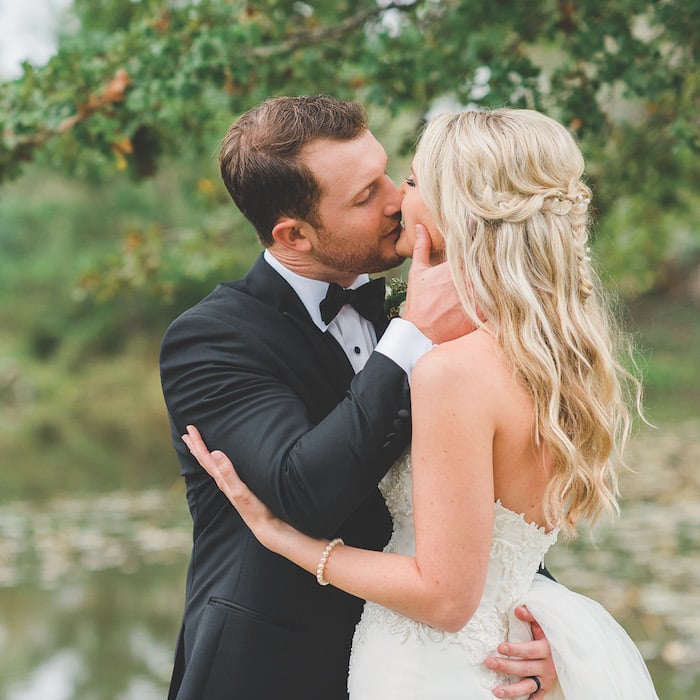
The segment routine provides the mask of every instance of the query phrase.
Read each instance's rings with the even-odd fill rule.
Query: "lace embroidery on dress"
[[[495,512],[493,539],[485,587],[479,607],[466,626],[456,633],[449,633],[408,618],[394,611],[371,602],[366,603],[361,621],[356,629],[353,649],[364,644],[374,628],[388,630],[405,643],[446,647],[459,644],[466,662],[480,666],[488,655],[495,655],[498,644],[508,638],[509,617],[514,607],[529,588],[545,553],[556,540],[557,530],[547,532],[534,523],[529,523],[520,515],[506,508],[498,501],[494,504]],[[415,555],[415,535],[413,527],[412,485],[410,455],[407,451],[392,467],[379,485],[394,522],[393,535],[384,550],[407,555]],[[507,680],[504,676],[483,668],[484,686],[491,688]]]
[[[406,489],[406,478],[410,479],[411,464],[410,459],[410,451],[406,450],[389,470],[379,484],[379,488],[384,498],[394,522],[394,531],[396,531],[397,516],[412,517],[413,512],[411,483]]]

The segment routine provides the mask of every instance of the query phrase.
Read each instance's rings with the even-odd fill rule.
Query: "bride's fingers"
[[[188,433],[182,437],[190,452],[205,470],[216,482],[218,487],[231,499],[245,498],[248,490],[238,476],[232,463],[226,455],[220,451],[210,452],[196,427],[189,425],[187,427]]]
[[[183,435],[182,439],[192,454],[202,467],[214,480],[217,486],[257,536],[260,529],[265,527],[265,523],[274,519],[270,511],[255,495],[239,477],[231,461],[226,454],[219,450],[209,451],[199,431],[193,426],[187,426],[187,434]]]
[[[215,476],[215,473],[219,471],[218,465],[214,461],[199,432],[194,426],[189,425],[187,428],[187,434],[182,436],[183,440],[191,453],[199,463],[211,476]]]
[[[214,451],[210,455],[216,466],[216,472],[215,479],[219,487],[225,494],[237,507],[242,504],[247,504],[250,496],[250,492],[248,488],[239,477],[233,465],[226,455],[220,451]]]
[[[192,425],[187,425],[187,434],[181,437],[187,446],[190,452],[197,460],[203,468],[211,474],[210,469],[215,466],[210,457],[210,453],[203,440],[200,433],[196,427]]]

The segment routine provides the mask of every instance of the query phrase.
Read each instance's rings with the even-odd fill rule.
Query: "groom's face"
[[[349,142],[318,138],[302,149],[301,158],[314,175],[321,191],[318,213],[320,226],[314,227],[308,236],[312,244],[311,257],[325,280],[336,281],[365,272],[377,272],[386,270],[401,264],[403,258],[396,253],[395,245],[401,233],[401,207],[402,194],[386,173],[387,157],[383,148],[368,130]]]

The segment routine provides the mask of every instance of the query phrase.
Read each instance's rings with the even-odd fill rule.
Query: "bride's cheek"
[[[404,229],[395,246],[397,253],[405,257],[410,257],[412,254],[415,241],[415,236],[409,233],[408,229]]]

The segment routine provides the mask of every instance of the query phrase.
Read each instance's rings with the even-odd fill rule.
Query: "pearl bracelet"
[[[326,586],[330,582],[324,579],[324,572],[329,557],[335,547],[340,544],[345,544],[341,538],[337,538],[330,541],[324,550],[318,564],[316,574],[317,582],[322,586]]]

